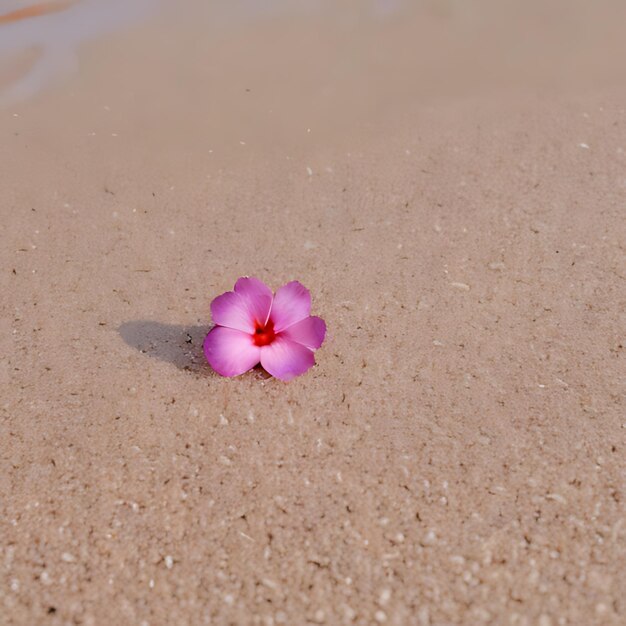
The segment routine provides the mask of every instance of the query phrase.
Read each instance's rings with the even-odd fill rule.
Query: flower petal
[[[311,305],[311,297],[309,292],[302,284],[297,281],[292,281],[283,286],[277,291],[272,305],[271,316],[274,326],[275,332],[279,332],[300,321],[309,316]]]
[[[204,351],[207,359],[212,368],[221,375],[231,377],[244,373],[256,365],[260,359],[260,348],[254,345],[251,335],[231,328],[216,326],[207,335],[204,342]]]
[[[277,337],[274,342],[261,348],[261,363],[265,370],[275,377],[284,381],[288,381],[305,372],[315,364],[313,352],[304,346],[283,337]]]
[[[300,344],[310,349],[315,349],[319,348],[324,340],[326,329],[326,324],[320,317],[312,316],[304,319],[290,326],[282,332],[282,336],[292,341]]]
[[[247,305],[250,312],[256,321],[263,327],[267,322],[272,304],[273,296],[272,291],[263,282],[256,278],[252,277],[242,277],[237,280],[234,288],[235,292],[243,298]]]
[[[215,298],[211,303],[211,313],[213,321],[217,325],[222,326],[252,334],[255,330],[255,320],[246,300],[239,294],[231,291],[223,294]]]

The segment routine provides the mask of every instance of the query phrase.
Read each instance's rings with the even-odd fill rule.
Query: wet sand
[[[1,311],[0,413],[0,621],[9,624],[331,624],[577,626],[624,624],[625,521],[624,516],[626,257],[626,49],[622,3],[514,3],[507,13],[495,3],[425,2],[387,12],[362,4],[249,16],[190,5],[82,46],[78,71],[37,96],[0,111]],[[229,380],[212,373],[202,356],[201,342],[210,325],[209,302],[242,275],[256,275],[275,288],[295,278],[311,288],[314,313],[324,318],[330,331],[312,372],[285,385],[256,371]],[[21,56],[3,67],[7,82],[24,70]]]

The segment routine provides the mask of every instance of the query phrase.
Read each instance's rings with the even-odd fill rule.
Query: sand
[[[384,13],[364,4],[285,11],[249,17],[190,4],[176,16],[170,8],[135,27],[89,43],[80,50],[80,69],[50,89],[0,112],[1,310],[0,409],[0,621],[4,624],[259,624],[592,626],[625,624],[626,522],[624,512],[626,265],[626,40],[623,2],[517,3],[431,2]],[[330,331],[312,372],[285,385],[256,370],[236,379],[219,378],[205,363],[200,344],[210,325],[209,302],[242,275],[256,275],[274,287],[297,278],[313,292],[313,312],[326,320]],[[21,56],[0,75],[15,78]]]

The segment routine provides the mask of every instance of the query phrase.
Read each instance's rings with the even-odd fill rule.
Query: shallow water
[[[0,0],[0,77],[3,65],[8,67],[4,72],[10,76],[0,83],[0,105],[10,104],[33,96],[56,79],[76,69],[78,49],[81,44],[137,20],[158,4],[158,0],[134,0],[130,2],[123,0],[61,0],[41,3]],[[17,66],[17,71],[8,69],[12,65]]]
[[[0,107],[23,102],[76,75],[82,80],[71,85],[80,92],[94,76],[104,84],[112,74],[105,60],[123,51],[122,64],[135,68],[135,84],[143,85],[155,75],[149,64],[158,62],[163,70],[159,79],[164,89],[178,89],[181,75],[198,83],[206,79],[206,66],[218,64],[223,77],[244,70],[241,58],[250,53],[247,63],[270,81],[275,92],[289,93],[291,83],[320,79],[312,96],[324,101],[336,85],[341,93],[359,95],[387,108],[432,96],[471,95],[490,89],[518,87],[535,90],[612,83],[624,73],[620,52],[626,9],[622,2],[603,0],[593,10],[581,0],[554,3],[439,0],[369,0],[365,2],[341,2],[292,0],[215,2],[154,0],[29,0],[0,0]],[[99,44],[95,58],[105,62],[94,65],[85,62],[85,51]],[[132,37],[118,39],[120,30],[132,31]],[[340,76],[342,85],[332,84]]]
[[[240,0],[236,2],[199,3],[195,2],[170,3],[160,0],[51,0],[41,2],[20,0],[0,0],[0,106],[16,103],[33,96],[63,77],[77,70],[80,46],[122,28],[135,24],[159,9],[170,10],[170,28],[168,36],[185,36],[177,27],[181,21],[176,19],[176,14],[193,14],[202,21],[206,20],[207,33],[216,28],[232,27],[234,23],[240,24],[265,16],[314,15],[333,11],[331,3],[276,0],[272,2],[260,2],[256,0]],[[365,12],[383,18],[397,12],[402,4],[402,0],[371,0],[363,5]]]

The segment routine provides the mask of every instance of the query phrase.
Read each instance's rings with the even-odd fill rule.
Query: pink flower
[[[311,300],[309,291],[297,281],[287,283],[273,295],[270,289],[257,278],[247,277],[237,280],[233,291],[227,292],[214,299],[211,304],[211,315],[216,326],[207,334],[204,343],[205,355],[212,368],[221,375],[230,377],[239,375],[251,369],[260,362],[264,369],[276,378],[287,381],[305,372],[314,365],[314,350],[320,347],[325,337],[326,325],[320,317],[310,316]]]

